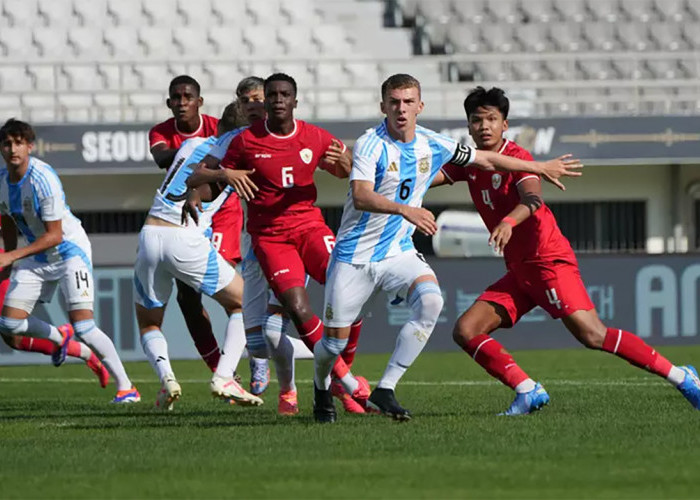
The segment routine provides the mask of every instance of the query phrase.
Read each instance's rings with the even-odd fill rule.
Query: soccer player
[[[490,286],[458,320],[453,331],[454,341],[491,375],[515,391],[516,397],[504,415],[528,414],[549,403],[549,396],[541,384],[534,381],[515,361],[499,342],[490,336],[494,330],[513,327],[522,316],[539,305],[555,319],[561,319],[569,331],[586,347],[612,353],[634,365],[667,379],[696,408],[700,409],[700,386],[695,369],[690,366],[675,366],[636,335],[618,328],[608,327],[601,322],[583,284],[575,255],[568,241],[562,234],[551,211],[542,200],[540,179],[537,175],[522,173],[493,174],[472,167],[464,168],[448,164],[436,178],[436,184],[467,181],[472,200],[491,234],[489,243],[504,254],[507,271],[503,277]],[[496,151],[509,156],[528,160],[532,158],[529,152],[502,136],[508,127],[509,101],[501,89],[476,87],[464,101],[469,130],[479,152]]]
[[[267,78],[264,83],[266,119],[255,123],[232,140],[221,164],[226,170],[208,172],[202,168],[188,180],[188,186],[195,188],[212,182],[227,182],[226,173],[228,169],[248,169],[250,176],[232,183],[239,195],[248,201],[247,229],[251,236],[254,253],[272,289],[290,316],[305,344],[311,349],[322,334],[322,322],[312,311],[305,286],[307,273],[319,283],[324,284],[329,255],[334,243],[334,235],[325,223],[320,211],[314,204],[317,196],[312,174],[319,167],[338,177],[345,178],[351,162],[350,155],[339,141],[326,131],[294,118],[296,103],[297,87],[293,77],[279,73]],[[344,361],[339,358],[333,372],[348,394],[361,406],[369,395],[369,385],[363,377],[353,377]],[[323,157],[334,143],[343,151],[335,163],[323,162]],[[272,352],[275,361],[280,356],[292,356],[288,349],[286,353]],[[280,323],[277,330],[281,334],[284,325]],[[356,323],[355,330],[359,331],[360,325]],[[202,192],[202,199],[208,198]],[[268,339],[271,345],[275,339]]]
[[[166,102],[174,117],[154,126],[149,133],[149,141],[153,157],[159,167],[167,169],[171,164],[179,148],[185,140],[196,137],[208,137],[216,135],[218,118],[198,112],[203,104],[199,82],[187,75],[180,75],[171,81],[169,87],[169,97]],[[218,344],[212,330],[210,319],[201,302],[201,295],[176,280],[178,290],[177,299],[191,336],[199,353],[212,372],[216,370],[219,360],[220,353]],[[238,196],[234,192],[213,218],[211,229],[213,242],[218,252],[230,263],[234,266],[241,260],[240,245],[240,238],[243,222],[243,214]],[[270,381],[267,360],[256,360],[252,355],[250,359],[251,373],[251,386],[261,393]]]
[[[397,383],[419,354],[431,335],[443,306],[443,299],[435,273],[413,246],[412,235],[416,228],[426,235],[434,234],[437,229],[433,213],[421,207],[424,195],[442,166],[450,162],[462,169],[470,164],[486,170],[523,171],[542,173],[555,180],[562,175],[579,175],[573,170],[580,165],[577,160],[558,159],[543,163],[525,162],[490,152],[476,151],[449,138],[417,125],[416,121],[423,108],[420,83],[409,74],[397,74],[388,78],[381,86],[381,110],[386,116],[385,121],[360,137],[354,147],[350,191],[345,205],[337,242],[332,254],[325,294],[324,318],[325,334],[315,347],[314,416],[317,422],[334,422],[336,417],[330,389],[330,366],[345,347],[352,323],[358,318],[365,303],[380,289],[406,299],[412,311],[411,319],[400,330],[394,352],[382,377],[368,399],[368,407],[398,420],[409,420],[412,415],[397,402],[394,392]]]
[[[79,220],[70,212],[60,180],[51,166],[31,156],[35,140],[35,134],[30,124],[10,118],[0,129],[0,152],[6,164],[0,171],[0,213],[2,217],[2,234],[5,252],[0,254],[0,266],[4,273],[10,273],[10,286],[5,298],[0,317],[0,333],[5,337],[22,336],[48,340],[58,347],[52,354],[52,361],[57,366],[63,362],[71,345],[75,355],[77,346],[81,351],[80,357],[87,356],[80,347],[70,343],[74,333],[99,357],[116,381],[117,391],[113,403],[128,403],[140,401],[140,395],[129,379],[111,339],[95,325],[93,313],[94,294],[90,243]],[[31,315],[37,301],[49,302],[56,288],[59,284],[66,303],[72,328],[59,329]],[[29,245],[17,249],[17,231],[24,236]]]
[[[204,213],[199,216],[201,225],[189,224],[182,220],[182,207],[186,198],[186,181],[194,166],[204,158],[216,141],[215,135],[207,139],[195,138],[185,141],[179,149],[163,182],[157,191],[151,208],[139,236],[139,248],[135,266],[134,283],[136,302],[136,314],[141,336],[142,347],[162,384],[156,400],[156,408],[170,411],[182,393],[170,364],[166,341],[161,329],[166,304],[172,290],[173,279],[177,279],[200,293],[209,295],[222,305],[229,316],[223,350],[210,384],[213,395],[244,405],[261,405],[262,400],[244,390],[233,378],[233,373],[245,346],[245,337],[241,309],[243,282],[233,266],[228,263],[203,233],[210,225],[212,216],[226,201],[232,190],[227,187],[216,200],[204,207]],[[233,129],[236,110],[234,104],[227,106],[218,127],[220,134]],[[231,176],[246,175],[240,172],[231,172]]]

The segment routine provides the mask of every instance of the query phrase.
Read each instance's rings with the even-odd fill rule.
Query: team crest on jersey
[[[429,159],[427,157],[420,159],[418,162],[418,169],[421,174],[425,174],[429,172],[430,168],[430,164]]]
[[[398,172],[398,168],[395,162],[391,162],[387,170],[389,172]]]
[[[302,160],[305,164],[309,164],[312,160],[313,156],[313,154],[312,150],[308,148],[304,148],[299,153]]]
[[[333,312],[333,310],[331,304],[328,304],[325,311],[325,319],[328,320],[332,320],[334,315]]]
[[[499,188],[501,184],[502,178],[500,174],[493,174],[492,179],[492,186],[494,190],[500,189]]]

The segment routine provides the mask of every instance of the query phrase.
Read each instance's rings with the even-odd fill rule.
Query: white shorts
[[[211,297],[227,285],[235,278],[235,269],[218,254],[209,239],[199,232],[182,228],[145,225],[140,232],[138,250],[134,274],[134,296],[137,303],[149,309],[163,307],[171,295],[174,279],[178,279],[192,288]]]
[[[428,275],[435,276],[434,272],[421,255],[414,251],[406,251],[396,256],[390,257],[378,262],[372,262],[364,264],[353,264],[342,262],[332,259],[328,267],[327,280],[325,287],[324,316],[323,321],[326,326],[337,328],[347,327],[360,317],[364,306],[379,290],[398,295],[405,299],[409,288],[418,277]]]
[[[83,309],[92,310],[94,298],[94,287],[91,262],[89,249],[84,256],[74,256],[64,261],[49,263],[42,263],[37,261],[32,257],[22,259],[14,264],[10,278],[10,284],[5,298],[4,305],[20,309],[31,314],[37,301],[44,302],[50,302],[58,285],[70,311]]]
[[[263,324],[266,314],[268,304],[280,306],[279,302],[270,289],[267,281],[257,260],[246,258],[240,263],[241,271],[241,276],[244,280],[243,301],[243,314],[244,326],[246,330],[258,327]]]

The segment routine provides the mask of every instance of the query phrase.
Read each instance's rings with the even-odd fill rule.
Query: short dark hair
[[[200,85],[195,79],[188,75],[179,75],[172,79],[169,85],[168,90],[169,95],[177,85],[191,85],[195,89],[198,96],[200,95],[201,91]]]
[[[389,91],[396,89],[417,88],[420,96],[421,90],[420,82],[413,76],[406,74],[394,74],[388,78],[382,83],[381,92],[382,99],[383,101]]]
[[[269,84],[275,81],[284,81],[290,83],[293,88],[294,94],[296,97],[297,93],[297,85],[295,80],[290,76],[284,73],[274,73],[265,79],[263,86],[265,93]]]
[[[240,127],[247,125],[247,121],[240,111],[240,109],[237,101],[233,101],[225,107],[218,123],[217,132],[220,135]]]
[[[505,120],[507,119],[509,110],[509,99],[505,96],[505,92],[501,88],[493,87],[487,91],[484,87],[479,86],[471,90],[464,102],[464,108],[468,119],[475,112],[478,107],[491,106],[496,107],[500,112]]]
[[[263,88],[265,83],[263,79],[259,77],[255,76],[250,76],[241,80],[238,84],[235,92],[237,97],[240,97],[245,94],[259,88]]]
[[[13,118],[9,118],[0,129],[0,142],[5,141],[9,137],[17,137],[23,139],[28,143],[34,143],[36,139],[35,133],[32,127],[27,123]]]

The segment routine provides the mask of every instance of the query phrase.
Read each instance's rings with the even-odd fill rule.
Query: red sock
[[[56,345],[52,342],[46,339],[29,337],[27,336],[21,336],[17,349],[23,351],[43,353],[43,354],[50,355],[55,351]]]
[[[313,352],[315,344],[322,338],[323,332],[323,326],[322,321],[315,314],[313,317],[302,325],[302,329],[299,333],[300,338],[311,351]],[[342,378],[350,371],[348,367],[341,357],[338,357],[332,369],[332,375],[338,378]]]
[[[200,345],[196,344],[195,345],[203,360],[212,372],[215,372],[219,362],[221,354],[219,348],[217,343],[216,345],[216,339],[214,339],[214,343],[215,347],[207,353],[202,351],[211,346],[208,344],[200,350]]]
[[[348,339],[348,343],[346,347],[340,355],[343,360],[350,369],[355,357],[358,341],[362,326],[362,318],[351,325],[350,335]]]
[[[81,346],[79,342],[72,340],[70,340],[68,344],[67,350],[67,354],[68,356],[80,358],[81,352]]]
[[[477,336],[470,340],[464,350],[480,365],[492,376],[498,379],[504,384],[513,389],[520,383],[530,378],[516,363],[513,358],[498,341],[485,334]]]
[[[602,349],[624,359],[633,365],[642,368],[665,378],[668,376],[673,364],[656,351],[639,337],[629,332],[624,331],[620,329],[608,328],[603,344]]]

